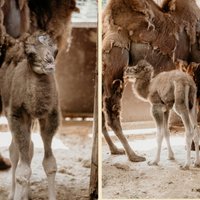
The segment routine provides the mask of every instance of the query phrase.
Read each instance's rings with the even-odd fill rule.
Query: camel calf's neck
[[[141,60],[138,64],[145,66],[143,69],[139,69],[138,66],[128,67],[125,72],[125,74],[124,76],[128,78],[129,81],[134,83],[133,86],[133,90],[136,95],[144,101],[147,101],[148,95],[149,97],[149,92],[150,84],[153,74],[153,69],[151,65],[144,60]]]

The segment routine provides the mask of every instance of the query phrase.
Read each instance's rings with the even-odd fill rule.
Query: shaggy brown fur
[[[184,60],[198,62],[200,62],[198,42],[198,24],[200,17],[200,11],[194,0],[177,0],[165,1],[163,8],[155,4],[153,0],[109,0],[103,14],[103,86],[104,112],[106,120],[116,134],[120,139],[127,154],[130,160],[135,161],[144,160],[144,158],[138,158],[133,151],[123,135],[120,120],[120,102],[124,86],[123,73],[127,65],[134,65],[140,60],[144,58],[153,66],[156,74],[161,73],[159,72],[175,69],[174,61],[178,58]],[[123,152],[123,150],[118,150],[109,137],[105,127],[103,127],[105,137],[109,144],[112,153],[118,154]],[[117,82],[119,83],[117,88],[112,85]]]
[[[56,170],[56,162],[51,149],[52,139],[59,125],[59,115],[58,96],[54,74],[56,47],[53,42],[47,34],[40,32],[33,33],[35,34],[25,36],[17,43],[13,43],[10,48],[7,49],[5,60],[0,71],[2,81],[1,92],[4,110],[8,120],[13,139],[10,148],[10,156],[12,164],[13,177],[11,199],[28,199],[28,186],[31,173],[30,165],[33,153],[33,146],[30,139],[31,129],[31,125],[34,119],[38,119],[40,124],[41,134],[44,144],[45,155],[43,162],[44,169],[48,178],[49,192],[49,199],[56,199],[55,194],[55,187],[54,182]]]
[[[162,70],[157,66],[162,66],[161,62],[164,63],[164,67],[168,66],[170,70],[174,66],[173,62],[169,63],[165,61],[172,60],[176,57],[184,57],[189,51],[191,47],[188,47],[187,41],[191,45],[195,43],[196,39],[196,25],[200,17],[199,10],[196,5],[195,1],[179,0],[175,1],[177,8],[175,12],[165,14],[153,1],[149,0],[145,1],[129,0],[110,0],[104,11],[103,16],[104,37],[103,42],[103,52],[108,53],[112,48],[114,46],[125,48],[131,47],[131,43],[142,44],[149,43],[149,48],[147,52],[143,52],[152,63],[156,65],[156,73]],[[160,54],[160,57],[155,64],[154,58],[149,59],[152,54]],[[179,41],[183,41],[183,44],[187,46],[179,45]],[[110,39],[112,34],[116,34],[116,38],[112,36],[112,40]],[[187,15],[185,11],[183,8],[187,8]],[[132,62],[136,62],[137,56]],[[186,41],[185,37],[189,37]],[[172,67],[167,65],[172,64]],[[156,53],[152,52],[153,49]]]
[[[71,18],[72,12],[79,12],[79,10],[76,6],[76,0],[42,0],[44,1],[36,0],[9,0],[5,1],[1,0],[0,22],[5,26],[6,33],[15,38],[20,37],[23,33],[28,31],[31,33],[39,29],[44,31],[48,33],[53,39],[57,44],[59,49],[62,48],[69,48],[71,39]],[[1,26],[1,31],[5,29]],[[4,44],[2,40],[0,44]]]
[[[157,165],[160,160],[160,154],[163,137],[165,137],[168,147],[169,159],[174,159],[174,155],[170,144],[169,135],[168,120],[169,112],[173,107],[176,112],[181,118],[184,124],[186,133],[187,159],[183,169],[189,169],[190,161],[190,150],[192,142],[192,138],[194,137],[195,146],[196,154],[196,160],[195,162],[196,166],[200,166],[199,153],[199,135],[197,119],[196,94],[196,87],[192,77],[185,73],[178,70],[174,70],[167,72],[163,72],[159,74],[153,78],[154,71],[152,66],[145,60],[140,60],[136,66],[132,66],[127,68],[125,72],[125,76],[133,83],[132,87],[135,94],[143,100],[148,101],[151,105],[151,112],[156,124],[158,130],[157,135],[157,153],[154,161],[149,163],[150,164]]]
[[[29,2],[29,6],[31,13],[31,32],[35,30],[41,29],[41,30],[45,31],[57,42],[58,48],[64,47],[63,46],[68,48],[68,45],[70,45],[71,33],[71,16],[73,12],[79,12],[79,10],[76,6],[76,1],[74,0],[42,0],[44,1],[38,0],[30,0]]]

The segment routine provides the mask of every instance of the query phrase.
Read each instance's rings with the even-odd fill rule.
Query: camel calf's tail
[[[196,121],[197,117],[197,103],[196,96],[197,90],[195,84],[194,86],[187,84],[185,84],[181,82],[174,81],[174,95],[175,109],[177,112],[178,113],[182,113],[183,110],[187,109],[187,111],[193,119],[190,119],[190,121],[192,124]]]
[[[194,129],[198,127],[197,120],[198,109],[199,105],[198,107],[197,96],[197,90],[195,86],[195,88],[191,87],[190,86],[189,95],[188,93],[189,105],[189,115],[191,123],[194,128]]]

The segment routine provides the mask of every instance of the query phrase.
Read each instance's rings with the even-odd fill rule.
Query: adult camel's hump
[[[200,18],[200,10],[196,4],[195,0],[187,1],[189,0],[171,0],[163,1],[161,8],[152,0],[110,0],[107,5],[104,11],[103,16],[103,50],[107,53],[111,49],[113,45],[118,46],[124,48],[129,48],[130,42],[139,43],[150,44],[154,49],[158,49],[162,54],[167,55],[172,58],[175,51],[178,55],[179,47],[179,43],[183,37],[187,37],[188,42],[190,47],[192,45],[196,42],[196,28],[198,21]],[[112,44],[110,44],[111,34],[112,36]]]

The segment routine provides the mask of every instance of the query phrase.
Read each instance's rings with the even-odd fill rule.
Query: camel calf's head
[[[150,63],[149,63],[145,60],[141,60],[136,64],[138,65],[132,66],[127,67],[124,74],[125,78],[130,79],[128,80],[133,82],[135,78],[142,78],[147,76],[145,75],[152,74],[153,72],[153,68]]]
[[[38,32],[28,37],[26,42],[25,45],[25,53],[26,53],[28,57],[28,61],[33,71],[38,74],[46,74],[53,73],[55,70],[55,60],[57,53],[58,52],[57,47],[49,36],[45,33]]]

